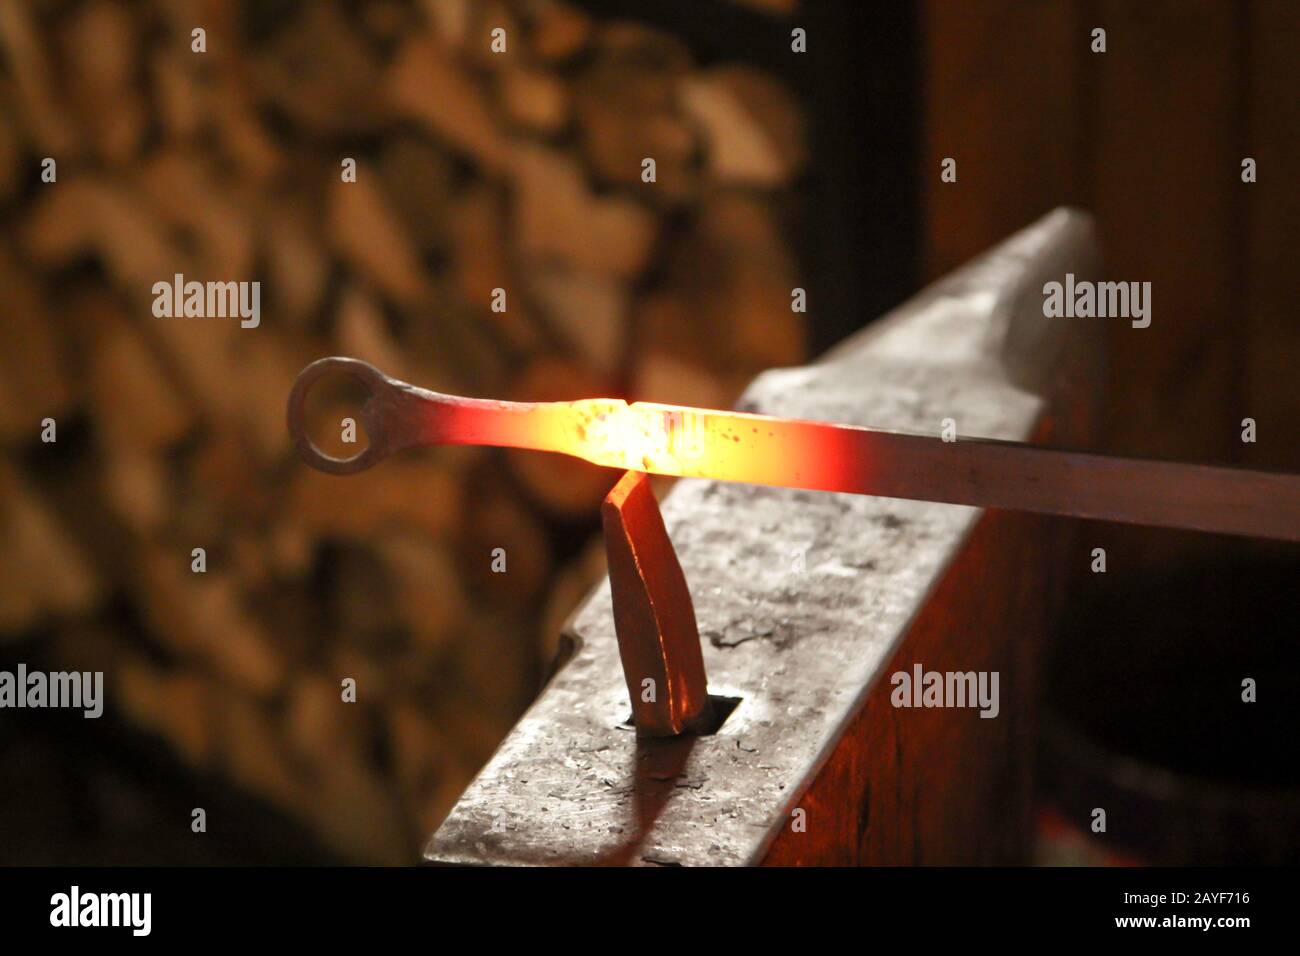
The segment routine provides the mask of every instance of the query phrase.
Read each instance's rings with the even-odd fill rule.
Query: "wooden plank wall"
[[[926,114],[923,153],[925,272],[932,279],[1057,204],[1079,204],[1096,215],[1109,280],[1152,281],[1152,326],[1137,330],[1123,320],[1091,319],[1108,339],[1109,367],[1103,447],[1121,454],[1244,463],[1264,467],[1300,469],[1300,386],[1295,372],[1300,340],[1293,289],[1300,270],[1300,196],[1288,167],[1300,153],[1300,103],[1294,71],[1300,59],[1300,11],[1292,0],[1063,0],[1057,2],[921,0]],[[1160,563],[1188,550],[1220,547],[1206,536],[1109,527],[1095,529],[1098,543],[1131,552],[1136,563]],[[1243,184],[1240,164],[1247,155],[1259,161],[1259,182]],[[957,158],[957,183],[940,182],[941,159]],[[1259,441],[1243,445],[1240,422],[1255,417]],[[1104,55],[1089,50],[1094,26],[1108,31]]]
[[[1074,42],[1078,18],[1076,0],[1047,4],[1026,4],[1021,0],[998,0],[976,3],[923,0],[922,30],[925,115],[921,178],[924,207],[924,281],[935,280],[1063,202],[1083,204],[1082,126],[1078,123],[1081,67],[1086,48]],[[941,183],[939,173],[944,157],[957,159],[957,183]]]
[[[1238,119],[1242,67],[1237,4],[1216,0],[1132,4],[1117,0],[1102,0],[1086,9],[1090,20],[1108,29],[1108,52],[1087,55],[1084,80],[1093,92],[1083,118],[1092,144],[1088,205],[1097,213],[1109,279],[1152,281],[1151,327],[1139,330],[1122,321],[1098,320],[1111,332],[1111,448],[1122,453],[1165,457],[1232,458],[1241,445],[1233,422],[1244,364],[1241,336],[1245,315],[1240,302],[1242,125]],[[1086,45],[1090,25],[1077,31]]]
[[[1295,181],[1300,160],[1300,82],[1297,78],[1300,60],[1300,6],[1292,0],[1259,0],[1251,5],[1249,25],[1248,117],[1250,132],[1250,153],[1262,168],[1258,183],[1234,187],[1249,192],[1246,285],[1249,336],[1247,406],[1258,420],[1261,440],[1247,448],[1246,461],[1255,466],[1300,470],[1300,320],[1297,290],[1300,285],[1300,189]]]

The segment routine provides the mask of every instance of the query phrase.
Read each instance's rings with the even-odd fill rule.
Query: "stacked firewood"
[[[109,710],[167,743],[194,772],[229,780],[300,818],[341,854],[367,861],[407,860],[534,693],[560,622],[601,571],[596,507],[617,476],[554,456],[462,448],[405,454],[354,478],[326,477],[296,462],[284,426],[285,397],[299,369],[322,354],[358,355],[397,377],[445,392],[539,400],[609,395],[724,406],[757,370],[802,359],[805,316],[790,308],[799,275],[786,238],[804,141],[798,108],[775,80],[744,65],[699,66],[675,38],[630,23],[598,21],[562,2],[459,0],[255,3],[14,2],[0,3],[0,367],[0,640],[37,642],[54,666],[106,672]],[[202,281],[261,281],[261,321],[154,316],[152,287],[179,274]],[[342,394],[315,409],[320,443],[337,437],[350,398]]]

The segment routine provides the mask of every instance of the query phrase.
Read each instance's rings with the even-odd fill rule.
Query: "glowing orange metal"
[[[304,369],[289,400],[289,425],[302,458],[316,468],[338,474],[360,471],[401,448],[435,444],[477,444],[560,452],[606,466],[668,476],[693,477],[999,508],[1300,541],[1300,476],[1203,465],[1108,457],[963,436],[949,442],[935,437],[734,412],[605,399],[544,403],[505,402],[443,395],[390,379],[364,361],[326,357]],[[372,395],[359,414],[371,443],[365,452],[347,460],[321,454],[303,431],[303,401],[312,383],[330,371],[346,371],[365,383]]]
[[[602,517],[617,640],[633,713],[633,723],[640,737],[673,736],[702,728],[710,722],[711,707],[698,629],[688,585],[663,521],[648,478],[642,472],[628,471],[602,503]]]

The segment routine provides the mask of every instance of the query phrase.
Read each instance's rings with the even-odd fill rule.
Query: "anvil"
[[[845,527],[930,527],[912,542],[911,581],[893,581],[857,628],[881,636],[855,655],[843,621],[817,654],[830,671],[800,655],[801,673],[790,678],[786,658],[727,670],[722,687],[742,702],[717,737],[733,733],[735,750],[722,756],[710,742],[703,780],[735,779],[722,790],[708,789],[745,828],[717,842],[721,862],[754,862],[771,852],[780,830],[780,810],[833,765],[844,735],[862,719],[889,649],[918,620],[929,591],[969,537],[979,512],[932,503],[959,504],[1300,539],[1300,478],[1196,465],[1115,459],[1042,447],[1048,394],[1069,359],[1060,324],[1043,319],[1040,292],[1044,279],[1093,270],[1095,258],[1087,219],[1059,211],[812,367],[768,374],[747,394],[746,403],[777,414],[736,413],[596,399],[539,405],[444,396],[391,380],[366,364],[344,359],[325,359],[305,369],[289,400],[290,427],[305,461],[335,474],[361,470],[400,448],[432,443],[478,443],[560,451],[631,469],[606,500],[603,513],[611,573],[612,629],[589,602],[573,625],[579,637],[615,629],[637,733],[648,738],[719,729],[710,704],[690,592],[642,471],[715,480],[678,486],[674,499],[692,498],[696,512],[712,514],[700,496],[745,498],[726,519],[736,532],[772,511],[758,502],[795,502],[810,515],[822,509],[804,491],[728,492],[718,479],[826,491],[825,506],[840,509]],[[661,793],[661,783],[691,778],[692,744],[674,751],[638,750],[621,770],[596,754],[625,749],[611,744],[607,653],[585,645],[507,740],[430,845],[430,858],[446,861],[636,861],[636,851],[699,822],[698,812],[670,813],[688,797]],[[576,806],[603,793],[567,782],[538,761],[557,747],[589,782],[599,763],[638,809],[629,839],[610,839],[586,816],[564,852],[533,833],[541,818],[502,828],[488,810],[511,817],[515,782],[527,773],[565,809],[548,818],[573,831]],[[304,397],[314,381],[332,370],[362,378],[372,396],[359,413],[371,445],[354,459],[332,459],[318,451],[302,429]],[[711,644],[735,657],[763,658],[749,643],[778,647],[825,637],[797,606],[816,597],[814,581],[786,581],[755,594],[771,568],[749,581],[727,581],[760,604],[782,603],[746,637],[733,620],[705,629]],[[814,573],[867,580],[877,558],[817,563]],[[972,423],[979,438],[918,434],[948,417]],[[766,532],[771,539],[798,534],[804,518],[785,506]],[[681,862],[710,862],[693,837]],[[780,700],[812,693],[820,704],[777,707]],[[703,574],[692,573],[697,595],[712,593]],[[1008,527],[1033,531],[1035,522],[999,518]],[[700,532],[699,513],[679,528]],[[744,778],[753,792],[736,793],[734,782]]]

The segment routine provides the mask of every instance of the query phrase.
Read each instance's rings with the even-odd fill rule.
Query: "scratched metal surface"
[[[690,480],[679,481],[663,503],[664,517],[689,582],[698,618],[711,692],[743,699],[715,736],[646,742],[620,726],[630,712],[614,634],[608,582],[596,589],[568,625],[582,646],[515,727],[426,846],[427,861],[456,864],[740,865],[757,863],[824,760],[980,513],[968,507]],[[910,301],[812,366],[767,372],[745,392],[739,407],[752,411],[937,434],[950,416],[961,434],[1019,440],[1031,436],[1064,330],[1041,314],[1042,284],[1069,271],[1088,276],[1096,268],[1091,223],[1083,214],[1058,210]]]

